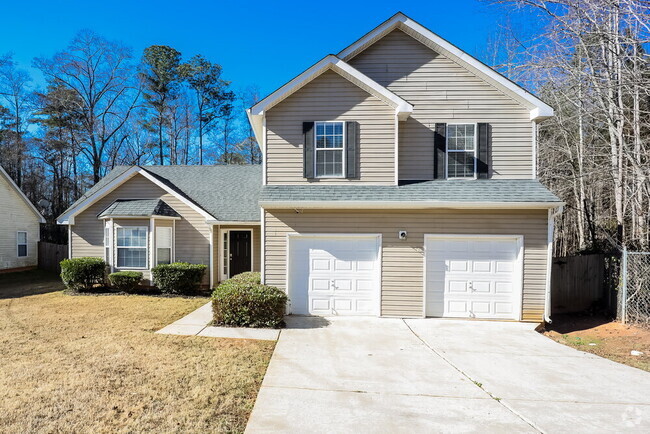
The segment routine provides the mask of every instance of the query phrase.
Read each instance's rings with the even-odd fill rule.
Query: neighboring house
[[[43,217],[0,165],[0,218],[2,222],[0,226],[0,272],[19,271],[34,268],[38,265],[38,242],[40,238],[40,223],[46,223]]]
[[[116,168],[58,220],[70,225],[71,256],[105,256],[116,270],[135,264],[146,270],[161,257],[210,264],[210,285],[241,271],[260,269],[264,282],[288,291],[291,314],[461,317],[541,321],[549,314],[550,260],[554,213],[563,204],[536,179],[536,124],[554,114],[551,108],[534,96],[399,12],[337,55],[330,54],[247,111],[263,155],[263,167],[229,166]],[[245,266],[240,261],[238,251],[250,252],[252,260]],[[172,245],[172,253],[156,252],[160,245]],[[158,226],[173,228],[159,237]]]

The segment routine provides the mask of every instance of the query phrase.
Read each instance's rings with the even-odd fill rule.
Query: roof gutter
[[[563,202],[464,202],[442,201],[342,201],[338,200],[330,201],[309,201],[305,200],[283,201],[272,201],[262,200],[258,203],[262,208],[269,209],[423,209],[444,208],[467,209],[552,209],[563,205]]]

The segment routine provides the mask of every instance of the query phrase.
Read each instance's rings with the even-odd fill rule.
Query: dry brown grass
[[[645,329],[631,325],[625,325],[601,316],[564,314],[566,315],[554,315],[552,324],[548,326],[545,334],[560,343],[571,346],[579,350],[592,353],[605,358],[650,372],[650,330]],[[641,351],[643,355],[635,356],[631,355],[632,350]]]
[[[41,272],[30,272],[0,277],[0,432],[186,432],[243,431],[273,349],[273,344],[266,342],[158,335],[153,332],[204,304],[206,299],[165,298],[141,296],[72,296],[63,294],[57,277]]]

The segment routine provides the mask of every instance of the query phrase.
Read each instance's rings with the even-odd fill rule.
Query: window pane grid
[[[147,268],[147,229],[143,227],[127,227],[125,228],[117,228],[117,267],[132,268]]]
[[[475,142],[475,124],[459,124],[455,125],[448,125],[447,130],[447,178],[473,178],[475,175],[475,153],[476,149]]]
[[[344,122],[316,122],[315,153],[315,169],[317,177],[338,177],[343,176],[344,130]]]
[[[20,257],[27,257],[27,232],[21,231],[20,231],[16,233],[17,238],[17,256]]]

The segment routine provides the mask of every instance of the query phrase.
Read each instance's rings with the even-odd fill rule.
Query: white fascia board
[[[215,218],[190,200],[183,196],[179,194],[165,184],[158,180],[155,176],[150,173],[144,168],[138,166],[139,173],[152,182],[175,197],[198,213],[205,218],[206,222]]]
[[[326,201],[289,201],[285,202],[275,201],[260,201],[260,206],[265,209],[424,209],[443,208],[466,209],[549,209],[561,206],[564,202],[464,202],[442,201]]]
[[[488,81],[500,87],[531,106],[530,119],[539,121],[554,115],[553,109],[534,95],[452,44],[400,12],[389,19],[345,49],[338,53],[338,57],[346,61],[394,29],[404,27],[416,33],[433,45],[439,48],[442,53]]]
[[[252,111],[249,107],[246,111],[247,116],[251,125],[253,131],[258,144],[259,144],[263,154],[265,152],[264,145],[263,124],[264,120],[264,114],[254,115],[253,116]]]
[[[264,142],[263,128],[266,111],[278,104],[327,70],[331,69],[372,95],[380,99],[395,109],[396,114],[401,121],[406,120],[413,111],[413,106],[409,103],[394,93],[351,66],[344,61],[333,55],[328,55],[302,73],[250,108],[246,112],[256,137],[259,144]],[[265,152],[264,145],[261,145],[262,152]]]
[[[257,226],[261,225],[261,222],[257,221],[227,221],[211,220],[206,222],[211,225],[230,225],[253,226]]]
[[[107,216],[98,217],[98,220],[121,219],[144,219],[165,220],[181,220],[181,217],[163,216],[156,215],[146,216],[140,216],[118,215],[109,215]]]
[[[13,180],[4,169],[1,165],[0,168],[0,173],[7,181],[11,186],[18,194],[21,198],[31,209],[35,213],[39,219],[39,223],[46,223],[46,222],[42,214],[38,210],[31,202],[26,196],[21,189],[17,186]]]
[[[263,116],[265,112],[295,92],[330,68],[343,76],[348,75],[356,80],[363,85],[364,90],[376,96],[396,109],[397,113],[406,113],[410,114],[413,110],[413,106],[394,93],[379,84],[334,55],[328,55],[280,88],[253,106],[248,111],[250,117]]]
[[[93,195],[87,198],[74,207],[67,210],[65,214],[61,215],[57,220],[57,223],[61,225],[74,225],[74,216],[83,211],[102,197],[103,197],[122,184],[140,171],[138,166],[133,166],[103,187]]]
[[[87,198],[75,207],[70,209],[56,221],[62,225],[73,225],[75,216],[134,176],[139,173],[146,178],[159,187],[175,197],[187,205],[206,219],[206,222],[210,220],[214,220],[214,217],[209,214],[201,208],[160,181],[142,167],[137,166],[133,166],[91,196]]]

